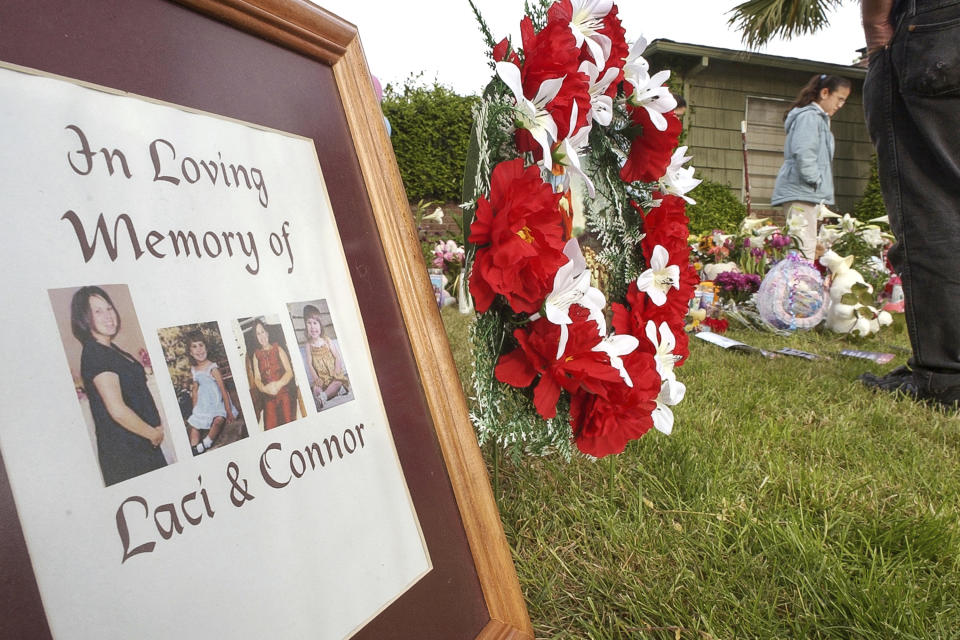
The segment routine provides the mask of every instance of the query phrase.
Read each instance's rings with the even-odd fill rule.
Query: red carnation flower
[[[620,172],[621,179],[627,182],[654,182],[663,176],[670,163],[673,152],[677,145],[682,128],[679,118],[672,112],[664,114],[667,122],[666,131],[658,131],[652,122],[646,108],[627,106],[633,124],[642,127],[642,133],[633,139],[627,160]]]
[[[609,387],[623,386],[619,371],[612,366],[606,352],[591,350],[601,341],[596,321],[588,320],[589,310],[574,304],[569,310],[573,324],[568,325],[569,335],[565,349],[559,360],[556,355],[560,337],[560,327],[543,317],[529,324],[527,329],[513,331],[520,347],[501,357],[495,369],[495,377],[500,381],[519,388],[527,387],[540,375],[533,398],[537,412],[546,420],[556,416],[556,405],[562,389],[572,393],[582,389],[592,394],[605,393]]]
[[[575,39],[568,25],[550,21],[538,34],[534,32],[533,22],[526,16],[521,23],[521,33],[524,56],[522,66],[515,54],[509,59],[520,67],[522,91],[526,99],[534,99],[544,81],[561,78],[563,82],[559,92],[545,107],[556,123],[559,139],[567,137],[573,123],[573,132],[585,126],[588,112],[590,108],[589,79],[578,70],[579,62]],[[543,150],[526,130],[520,129],[516,132],[515,143],[520,152],[533,152],[536,161],[542,159]],[[501,43],[494,52],[503,55],[507,49]],[[577,107],[577,120],[571,124],[574,103]]]
[[[498,164],[492,171],[490,200],[482,196],[478,200],[476,216],[471,226],[470,242],[480,246],[477,251],[469,283],[479,313],[490,308],[496,294],[502,294],[515,312],[535,313],[552,289],[555,272],[568,261],[563,253],[564,239],[558,202],[561,196],[544,183],[537,166],[525,167],[522,158]]]
[[[654,192],[653,198],[661,198],[661,205],[652,208],[646,214],[635,202],[631,201],[631,205],[643,216],[644,222],[643,229],[645,236],[642,245],[645,256],[649,257],[652,253],[653,247],[659,244],[667,248],[672,256],[683,247],[688,247],[689,227],[689,219],[685,213],[686,202],[681,198],[673,195],[662,196]]]
[[[525,95],[532,98],[545,80],[560,78],[577,73],[579,62],[575,39],[568,26],[557,23],[549,23],[538,33],[534,31],[532,20],[525,16],[520,25],[524,57],[521,73],[521,79]]]
[[[634,385],[630,388],[624,384],[609,385],[605,394],[576,393],[571,396],[571,425],[575,442],[580,452],[597,457],[621,453],[629,441],[643,436],[653,425],[652,415],[661,387],[661,381],[652,355],[638,350],[624,357],[623,363]]]

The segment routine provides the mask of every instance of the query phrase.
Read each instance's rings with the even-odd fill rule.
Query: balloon
[[[823,278],[820,273],[811,263],[793,252],[788,256],[772,267],[763,280],[757,295],[757,309],[761,318],[778,329],[811,329],[822,321],[825,311],[825,294]]]

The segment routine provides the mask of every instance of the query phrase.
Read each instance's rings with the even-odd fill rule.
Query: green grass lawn
[[[769,334],[732,330],[726,335],[764,348],[792,347],[832,357],[816,363],[786,356],[773,360],[732,352],[691,338],[691,358],[677,373],[687,387],[686,399],[675,409],[676,423],[672,437],[652,431],[619,456],[598,461],[527,457],[519,465],[485,447],[503,521],[537,637],[604,640],[622,638],[960,638],[960,417],[911,401],[870,393],[855,381],[862,371],[881,372],[905,360],[906,335],[887,332],[877,339],[853,343],[831,334],[807,333],[784,338]],[[468,319],[449,308],[442,312],[462,380],[469,373]],[[899,353],[896,362],[883,366],[836,355],[845,347]]]

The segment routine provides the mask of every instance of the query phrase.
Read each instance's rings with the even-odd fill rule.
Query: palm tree
[[[748,0],[731,9],[732,16],[727,23],[742,33],[744,42],[750,47],[756,48],[765,44],[775,37],[788,39],[798,35],[814,33],[828,24],[827,13],[841,4],[843,0]]]

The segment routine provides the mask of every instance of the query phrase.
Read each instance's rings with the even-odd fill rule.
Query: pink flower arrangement
[[[433,253],[434,257],[432,263],[434,267],[443,269],[446,271],[450,265],[462,265],[465,257],[465,250],[453,240],[448,240],[445,242],[439,242],[434,248]]]

